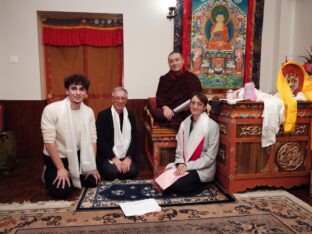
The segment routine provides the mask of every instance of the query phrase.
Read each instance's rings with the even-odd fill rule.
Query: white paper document
[[[126,216],[132,216],[143,215],[147,213],[153,212],[157,212],[161,211],[161,208],[157,203],[155,199],[143,199],[145,200],[141,200],[132,202],[119,203],[119,204],[125,215]]]
[[[190,103],[190,99],[186,101],[175,108],[174,107],[173,112],[178,113],[185,109],[185,108],[189,107]]]

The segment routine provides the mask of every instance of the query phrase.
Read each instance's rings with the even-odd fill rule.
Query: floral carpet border
[[[87,231],[79,233],[88,233],[89,229],[92,225],[92,230],[103,230],[103,233],[129,233],[128,230],[146,230],[140,233],[174,233],[179,224],[190,233],[194,233],[197,229],[197,233],[277,233],[312,233],[312,207],[299,199],[284,191],[262,191],[258,192],[235,194],[237,202],[201,205],[197,206],[182,206],[164,207],[161,212],[150,213],[142,216],[137,216],[125,217],[121,209],[96,211],[78,212],[73,211],[69,212],[62,212],[52,211],[39,213],[17,214],[0,215],[0,233],[67,233],[75,228],[79,231]],[[158,232],[150,232],[151,228]],[[116,230],[124,232],[111,232]],[[170,229],[171,225],[176,229]]]

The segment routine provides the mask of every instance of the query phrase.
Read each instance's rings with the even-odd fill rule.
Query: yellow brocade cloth
[[[279,97],[281,98],[284,103],[285,107],[285,120],[283,126],[285,132],[291,132],[295,130],[295,128],[297,117],[297,102],[294,96],[294,94],[285,76],[284,75],[283,71],[285,71],[286,66],[296,66],[298,71],[300,72],[299,77],[303,75],[303,83],[301,88],[299,80],[299,85],[297,84],[299,91],[301,91],[309,101],[312,101],[312,81],[302,65],[294,62],[288,62],[283,64],[279,72],[277,81],[276,86],[277,84],[277,89],[279,93]],[[312,126],[311,131],[312,133]],[[311,146],[312,149],[312,143]]]

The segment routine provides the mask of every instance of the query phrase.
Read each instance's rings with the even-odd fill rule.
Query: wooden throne
[[[177,145],[176,141],[176,137],[177,131],[171,128],[165,128],[160,126],[155,122],[153,117],[150,112],[149,107],[156,108],[156,97],[151,97],[147,99],[149,104],[144,107],[145,111],[144,126],[144,136],[145,152],[149,163],[153,170],[154,176],[158,176],[165,168],[167,164],[174,161],[175,155],[175,150]]]

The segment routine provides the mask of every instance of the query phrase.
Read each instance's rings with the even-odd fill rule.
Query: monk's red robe
[[[170,71],[166,74],[160,78],[156,94],[156,99],[157,105],[156,109],[150,110],[155,119],[158,124],[162,126],[167,127],[178,129],[181,122],[190,114],[189,110],[175,113],[174,117],[171,121],[167,121],[164,117],[162,107],[167,106],[173,109],[192,97],[193,92],[201,92],[202,90],[201,83],[196,75],[186,70],[181,71],[183,72],[175,73]]]

